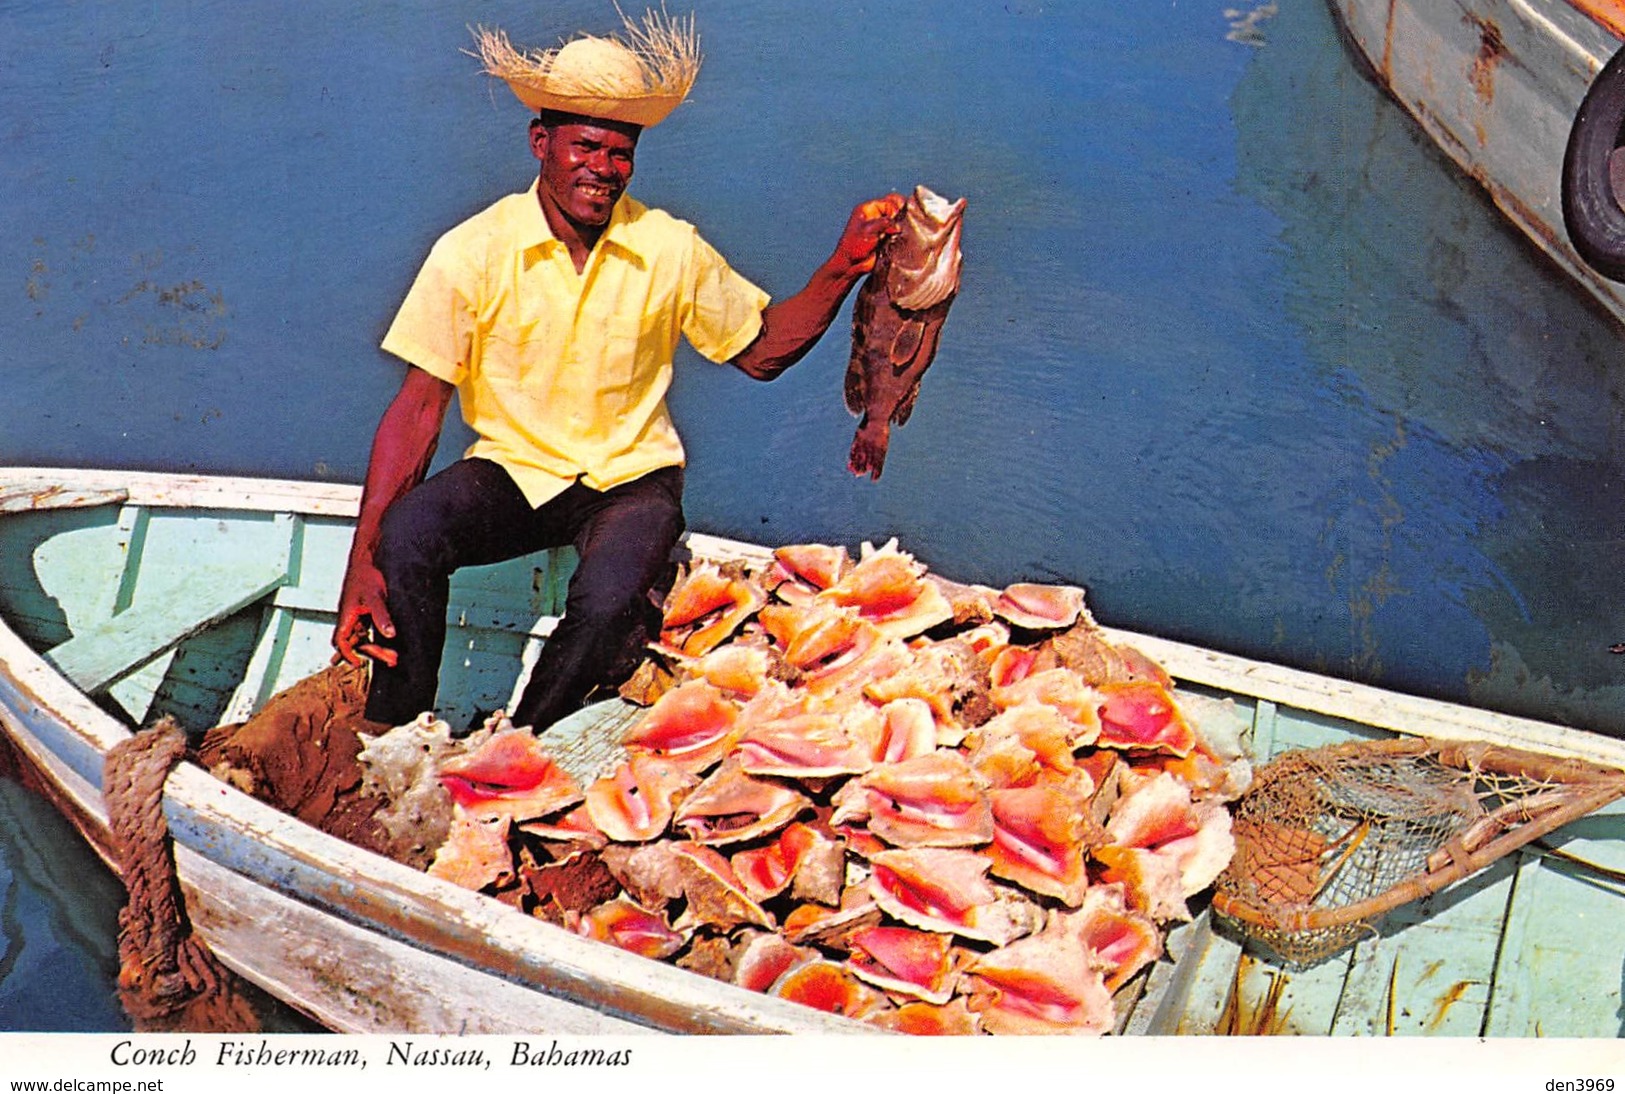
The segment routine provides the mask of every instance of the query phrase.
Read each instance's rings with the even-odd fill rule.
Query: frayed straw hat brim
[[[505,81],[518,99],[533,112],[553,110],[628,123],[646,128],[658,124],[683,102],[683,98],[675,96],[647,96],[637,99],[561,95],[516,79]]]
[[[650,11],[641,26],[624,17],[627,42],[618,37],[581,36],[554,50],[521,52],[512,46],[503,31],[480,28],[474,34],[485,72],[506,82],[519,100],[532,111],[555,110],[620,121],[645,127],[657,124],[686,99],[699,70],[700,56],[692,20],[684,22]]]

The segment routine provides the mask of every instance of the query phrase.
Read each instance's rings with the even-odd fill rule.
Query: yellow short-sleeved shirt
[[[505,467],[533,506],[546,502],[578,479],[602,491],[664,466],[682,465],[685,454],[664,402],[680,335],[709,360],[726,362],[755,340],[769,296],[734,271],[691,225],[622,195],[582,274],[546,223],[533,185],[528,192],[506,196],[438,239],[382,343],[382,348],[458,388],[463,417],[479,437],[464,455],[487,458]]]

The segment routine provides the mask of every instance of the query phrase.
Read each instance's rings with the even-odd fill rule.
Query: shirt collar
[[[541,209],[538,197],[539,177],[531,182],[519,221],[515,224],[516,242],[525,250],[563,245],[554,235]],[[610,219],[599,241],[600,245],[612,245],[636,258],[642,257],[635,234],[631,229],[632,222],[640,209],[635,201],[623,193],[614,206]]]

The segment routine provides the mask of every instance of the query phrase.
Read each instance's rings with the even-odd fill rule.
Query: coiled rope
[[[120,912],[118,992],[122,1004],[140,1032],[254,1032],[261,1024],[241,982],[193,932],[178,879],[168,825],[163,810],[163,786],[171,770],[186,752],[186,735],[173,719],[167,717],[109,750],[104,766],[103,791],[128,899]]]

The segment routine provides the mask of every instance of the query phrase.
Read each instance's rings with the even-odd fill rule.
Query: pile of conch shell
[[[845,548],[814,544],[779,548],[768,561],[691,564],[666,601],[662,636],[622,696],[647,707],[621,738],[616,761],[578,782],[557,763],[547,740],[496,718],[462,743],[430,718],[372,741],[362,756],[373,790],[390,801],[398,824],[425,817],[448,830],[428,870],[589,937],[743,986],[902,1032],[1105,1034],[1118,1020],[1112,994],[1161,957],[1166,925],[1191,917],[1188,902],[1212,883],[1234,852],[1228,804],[1251,780],[1235,717],[1214,701],[1176,692],[1164,669],[1134,649],[1108,641],[1074,586],[1019,584],[1000,589],[944,581],[892,542],[852,558]],[[392,746],[422,769],[407,778],[383,759],[395,733],[412,738]]]

